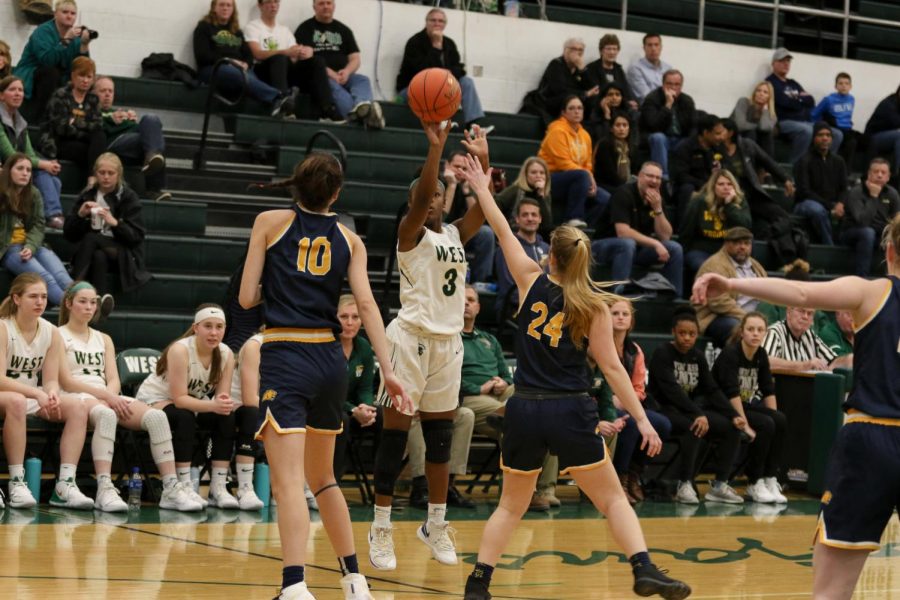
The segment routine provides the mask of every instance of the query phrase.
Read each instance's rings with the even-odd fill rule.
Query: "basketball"
[[[448,70],[440,68],[430,68],[419,72],[412,80],[408,88],[408,102],[411,109],[419,118],[426,122],[439,122],[450,119],[458,110],[461,102],[461,90],[458,82]]]

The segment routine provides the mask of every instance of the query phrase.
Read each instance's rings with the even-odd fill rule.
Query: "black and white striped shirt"
[[[815,357],[821,358],[830,364],[837,356],[823,340],[809,328],[800,338],[795,338],[784,319],[769,327],[763,345],[769,357],[774,357],[786,360],[800,362],[809,360]]]

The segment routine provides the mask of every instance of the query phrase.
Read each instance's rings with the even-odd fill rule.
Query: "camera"
[[[90,40],[94,40],[98,38],[100,33],[85,26],[81,26],[81,31],[87,31]]]

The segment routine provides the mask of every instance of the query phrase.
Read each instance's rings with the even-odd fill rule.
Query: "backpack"
[[[141,77],[149,79],[154,79],[170,81],[180,81],[184,83],[189,87],[193,89],[199,87],[199,83],[197,79],[197,72],[191,67],[185,64],[176,61],[171,53],[153,53],[141,61]]]
[[[53,18],[54,11],[50,1],[44,0],[18,0],[19,7],[29,24],[39,25]]]
[[[788,265],[798,258],[806,260],[810,241],[809,235],[803,227],[793,223],[790,218],[778,220],[772,223],[770,228],[771,236],[769,240],[769,247],[773,257],[774,264],[781,265]]]

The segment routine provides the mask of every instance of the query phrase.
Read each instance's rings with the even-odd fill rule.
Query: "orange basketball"
[[[461,102],[461,90],[458,82],[448,70],[440,68],[430,68],[419,72],[412,80],[408,88],[408,102],[411,109],[419,118],[426,122],[439,122],[450,119],[458,110]]]

